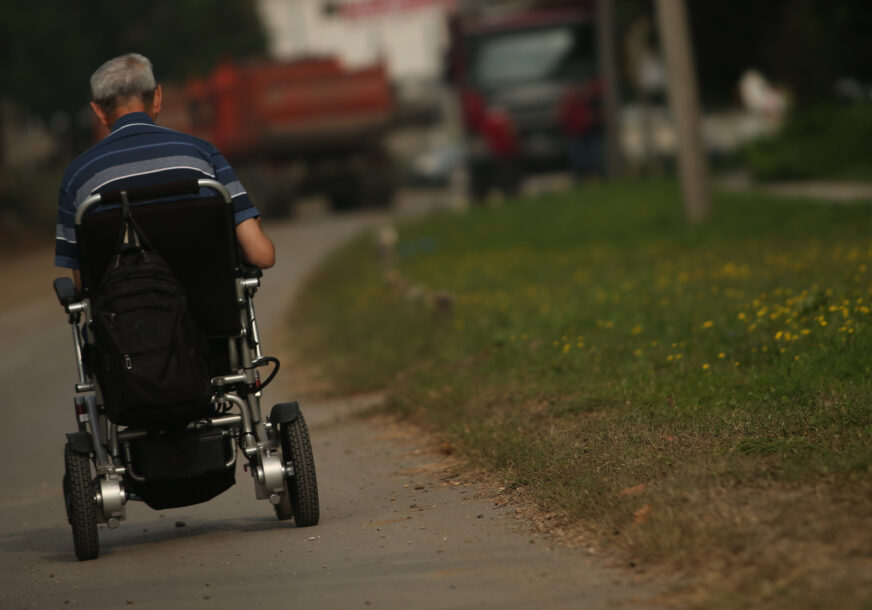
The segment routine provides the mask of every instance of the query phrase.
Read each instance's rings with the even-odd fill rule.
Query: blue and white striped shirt
[[[110,134],[71,163],[63,177],[60,190],[56,234],[55,266],[78,269],[79,265],[75,231],[75,215],[78,208],[90,194],[107,189],[120,189],[195,178],[211,178],[223,183],[232,196],[235,223],[240,223],[259,214],[229,163],[213,145],[201,139],[156,125],[145,112],[134,112],[122,116],[115,123]]]

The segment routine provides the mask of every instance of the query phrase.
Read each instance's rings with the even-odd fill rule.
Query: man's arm
[[[261,227],[260,217],[246,219],[235,227],[238,242],[242,249],[245,261],[263,269],[272,267],[275,263],[275,247],[271,240],[266,236]]]

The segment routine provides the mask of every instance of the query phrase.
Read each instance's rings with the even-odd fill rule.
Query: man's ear
[[[152,108],[155,119],[158,113],[160,113],[162,105],[162,85],[157,85],[154,95]]]
[[[111,125],[109,123],[109,118],[103,110],[97,103],[92,101],[90,105],[93,110],[102,124],[106,127],[111,129]]]

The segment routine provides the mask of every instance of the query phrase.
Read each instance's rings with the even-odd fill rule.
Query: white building
[[[270,54],[275,58],[286,59],[309,55],[335,55],[349,66],[359,66],[383,59],[393,80],[397,82],[432,81],[441,75],[442,59],[446,43],[446,13],[455,4],[455,0],[257,0],[266,27]]]

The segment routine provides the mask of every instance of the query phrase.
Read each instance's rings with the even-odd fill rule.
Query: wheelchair
[[[262,392],[279,371],[279,360],[263,355],[253,299],[261,283],[262,271],[244,266],[238,251],[230,195],[220,182],[204,179],[93,194],[78,208],[75,220],[82,286],[80,295],[69,277],[55,279],[54,289],[71,325],[77,376],[74,401],[77,430],[65,435],[63,493],[77,559],[94,560],[99,554],[98,523],[116,529],[125,518],[128,501],[140,501],[157,510],[187,506],[210,500],[234,485],[238,457],[252,477],[256,499],[270,501],[279,520],[293,519],[297,527],[315,526],[319,520],[319,503],[314,461],[306,422],[297,402],[276,403],[264,417],[261,407]],[[133,206],[139,226],[186,290],[188,305],[217,356],[211,381],[211,398],[201,417],[180,425],[139,428],[111,422],[93,365],[94,345],[90,301],[112,257],[122,220],[118,204],[124,199]]]

